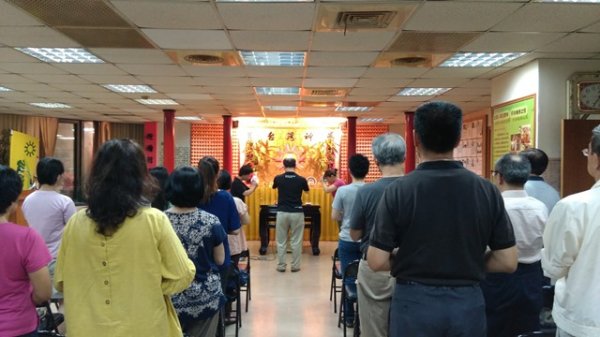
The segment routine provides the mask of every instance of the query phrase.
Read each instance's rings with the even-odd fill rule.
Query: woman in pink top
[[[22,181],[18,175],[13,169],[0,165],[0,336],[37,337],[38,318],[35,306],[49,300],[51,293],[51,284],[47,265],[52,258],[41,236],[34,230],[28,227],[20,226],[9,222],[8,217],[17,208],[17,200],[22,188]]]
[[[346,184],[345,183],[345,182],[337,177],[337,169],[329,169],[325,171],[323,178],[324,189],[326,193],[331,193],[332,195],[332,200],[335,196],[336,192],[338,188]]]

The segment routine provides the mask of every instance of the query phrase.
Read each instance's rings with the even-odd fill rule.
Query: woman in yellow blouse
[[[131,140],[110,140],[101,146],[95,157],[87,186],[89,208],[77,212],[67,223],[58,256],[55,279],[55,287],[64,293],[65,303],[65,319],[69,337],[92,337],[96,336],[117,337],[164,337],[183,336],[170,296],[187,288],[195,275],[195,269],[165,214],[158,210],[148,207],[153,187],[147,171],[143,150]]]

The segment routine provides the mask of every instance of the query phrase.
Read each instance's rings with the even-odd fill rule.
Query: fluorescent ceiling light
[[[71,106],[65,104],[59,103],[29,103],[30,105],[38,107],[43,108],[51,109],[72,108]]]
[[[471,53],[467,52],[465,53],[457,53],[442,63],[439,67],[498,67],[519,57],[524,55],[525,53],[521,52],[517,53]]]
[[[253,66],[304,66],[305,56],[305,52],[270,52],[248,51],[241,51],[240,54],[245,64]]]
[[[202,118],[197,116],[176,116],[175,119],[185,121],[198,121],[202,120]]]
[[[401,91],[396,94],[399,96],[432,96],[441,94],[446,92],[450,90],[452,88],[412,88],[408,87],[410,88],[405,88],[401,90]]]
[[[296,111],[298,107],[294,106],[264,106],[264,109],[274,111]]]
[[[299,87],[255,87],[256,93],[259,95],[299,95],[300,90]]]
[[[156,91],[152,88],[146,85],[133,85],[113,84],[107,84],[102,86],[114,92],[123,93],[156,93]]]
[[[12,91],[12,89],[6,87],[0,86],[0,92],[5,92]]]
[[[384,121],[384,119],[382,118],[361,118],[360,121],[363,122],[379,123]]]
[[[372,108],[373,107],[355,106],[339,106],[341,107],[336,107],[335,111],[338,112],[366,112],[371,110]]]
[[[52,63],[104,63],[104,61],[92,54],[81,48],[14,48],[17,50],[34,57],[42,61]]]
[[[169,99],[136,99],[136,101],[142,104],[149,105],[179,105],[178,103],[173,100]]]

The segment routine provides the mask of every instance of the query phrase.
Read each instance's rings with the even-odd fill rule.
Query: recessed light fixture
[[[42,108],[53,109],[65,109],[72,108],[71,106],[61,103],[29,103],[30,105]]]
[[[197,116],[176,116],[175,119],[185,121],[198,121],[202,120],[202,118]]]
[[[0,86],[0,92],[5,92],[14,91],[11,89],[6,87]]]
[[[450,88],[412,88],[408,87],[403,89],[397,93],[397,96],[432,96],[442,94],[452,89]]]
[[[14,48],[17,50],[34,57],[42,61],[52,63],[103,63],[105,62],[101,59],[81,48]]]
[[[255,87],[256,93],[259,95],[299,95],[300,90],[299,87]]]
[[[368,123],[380,123],[384,121],[384,119],[382,118],[362,118],[358,121]]]
[[[296,111],[298,107],[294,106],[265,106],[263,107],[265,110],[278,111]]]
[[[102,86],[114,92],[123,93],[156,93],[156,91],[152,88],[146,85],[133,85],[113,84],[106,84]]]
[[[373,107],[355,106],[339,106],[341,107],[336,107],[335,111],[338,112],[366,112],[371,110],[372,108]]]
[[[173,100],[169,99],[136,99],[136,101],[142,104],[149,105],[179,105],[178,103]]]
[[[241,51],[240,54],[245,64],[253,66],[303,66],[305,59],[305,52],[277,52],[255,51]]]
[[[525,54],[524,52],[512,53],[471,53],[467,52],[463,53],[457,53],[442,63],[439,67],[497,67],[509,62]]]

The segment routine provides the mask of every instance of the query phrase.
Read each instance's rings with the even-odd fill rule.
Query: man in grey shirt
[[[403,174],[404,170],[403,164],[405,159],[406,145],[402,137],[393,133],[389,133],[376,137],[372,142],[372,153],[382,174],[382,178],[373,183],[362,186],[357,192],[350,220],[350,236],[355,241],[361,241],[361,250],[364,258],[360,261],[357,282],[359,316],[361,320],[361,332],[364,336],[383,337],[388,336],[388,321],[390,302],[394,291],[395,281],[388,271],[378,272],[373,271],[369,266],[366,259],[366,254],[369,243],[369,238],[374,221],[376,209],[384,190],[390,183]]]
[[[546,182],[544,180],[541,176],[545,171],[548,165],[548,157],[544,151],[536,148],[531,148],[521,152],[520,154],[526,157],[529,161],[531,165],[531,173],[525,185],[525,190],[529,196],[533,197],[543,202],[546,206],[549,214],[551,212],[555,204],[560,200],[560,196],[557,190]]]

